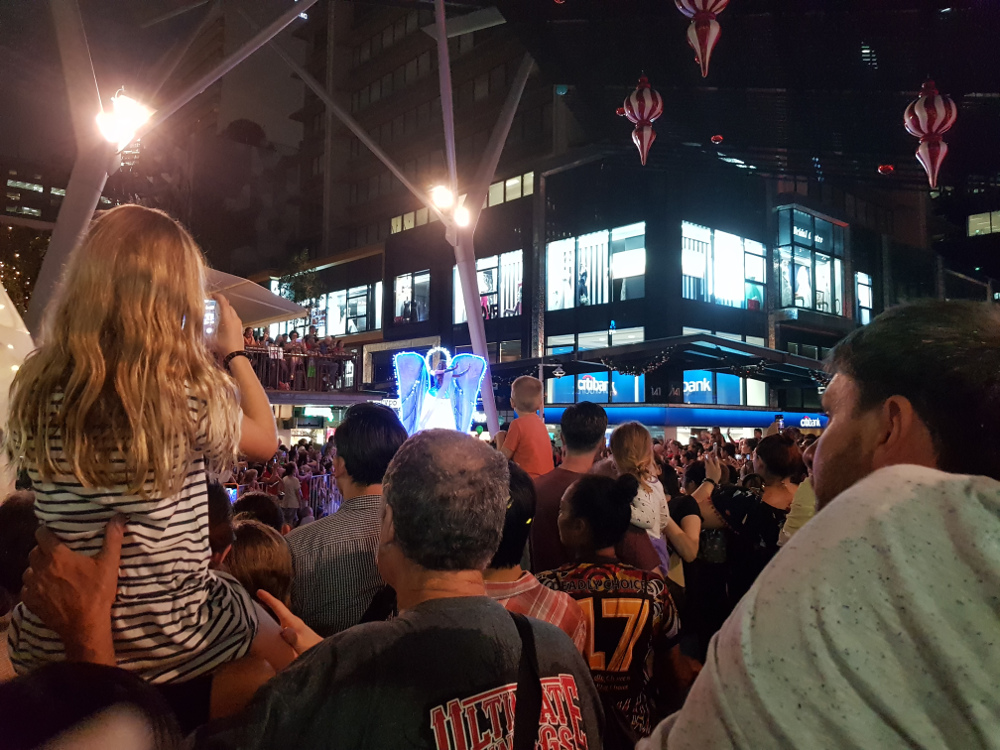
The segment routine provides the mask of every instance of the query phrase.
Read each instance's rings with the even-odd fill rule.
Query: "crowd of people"
[[[608,413],[598,404],[583,402],[563,410],[557,458],[542,418],[542,383],[526,376],[511,386],[515,418],[493,445],[455,431],[430,429],[408,437],[394,411],[374,402],[353,405],[327,445],[279,446],[270,405],[245,356],[243,324],[222,297],[218,335],[206,346],[197,315],[204,296],[202,255],[183,229],[158,211],[125,205],[98,218],[69,267],[42,342],[15,376],[4,445],[33,485],[0,503],[0,596],[9,653],[0,655],[0,746],[14,748],[76,746],[147,748],[608,748],[999,748],[1000,636],[1000,311],[981,303],[921,302],[894,308],[848,336],[831,354],[823,402],[830,424],[818,438],[776,423],[749,439],[708,429],[685,443],[656,440],[636,421],[615,426],[607,441]],[[341,499],[337,512],[315,519],[301,505],[303,475],[332,473]],[[216,477],[248,487],[234,504]],[[165,349],[158,331],[170,324],[180,332]]]

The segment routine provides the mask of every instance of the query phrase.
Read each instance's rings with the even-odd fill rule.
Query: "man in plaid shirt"
[[[330,636],[358,623],[376,593],[385,586],[376,566],[382,496],[382,479],[391,460],[408,436],[393,410],[380,404],[364,403],[351,406],[334,435],[336,454],[334,461],[334,475],[343,500],[337,513],[295,530],[286,537],[293,560],[295,575],[292,591],[292,610],[322,637]]]
[[[509,611],[520,613],[552,624],[564,631],[573,641],[579,652],[584,653],[586,634],[586,624],[582,610],[570,595],[543,587],[531,573],[522,569],[521,562],[535,510],[536,502],[534,483],[526,472],[512,461],[509,463],[510,479],[510,493],[501,543],[484,575],[486,594],[501,604]]]

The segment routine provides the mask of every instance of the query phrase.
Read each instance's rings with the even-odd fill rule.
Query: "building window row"
[[[644,327],[634,327],[618,329],[610,326],[607,330],[548,336],[546,340],[546,355],[570,354],[574,352],[601,349],[616,346],[636,344],[644,341]]]
[[[437,69],[437,58],[428,50],[418,56],[357,91],[353,92],[351,102],[351,112],[361,111],[409,85],[428,76]]]
[[[487,342],[487,358],[490,363],[506,362],[520,360],[522,351],[520,340],[507,340],[509,341],[491,342]],[[460,345],[455,347],[455,353],[474,353],[471,345]]]
[[[422,26],[434,23],[433,11],[428,10],[413,10],[354,47],[352,51],[352,67],[356,67],[376,57],[384,50],[389,48],[407,36],[415,32]]]
[[[506,253],[478,259],[476,264],[478,291],[481,311],[484,319],[489,320],[501,317],[519,316],[522,312],[523,256],[521,249]],[[466,310],[457,265],[453,269],[453,322],[458,325],[467,321]]]
[[[7,179],[7,187],[21,189],[41,193],[45,193],[44,188],[41,184],[14,179]]]
[[[641,298],[645,296],[645,221],[635,224],[555,241],[547,244],[547,310],[553,311]]]
[[[429,319],[430,296],[430,270],[407,273],[396,277],[394,289],[394,323],[399,324],[422,322]]]
[[[402,114],[384,122],[380,126],[372,128],[369,132],[371,137],[384,147],[396,141],[400,141],[414,136],[431,124],[439,123],[442,117],[440,96],[432,100],[426,101]],[[349,152],[352,157],[358,157],[367,153],[367,149],[356,136],[350,139]]]
[[[778,272],[781,308],[798,307],[844,316],[844,280],[842,259],[844,252],[844,227],[813,215],[797,208],[787,207],[778,210],[778,245],[776,263]]]
[[[533,195],[534,181],[534,172],[530,172],[496,182],[490,186],[482,208],[492,207],[506,202]],[[393,217],[390,221],[390,232],[394,234],[414,228],[437,220],[436,216],[425,207]],[[468,195],[462,194],[459,198],[459,203],[464,203]]]
[[[305,334],[309,326],[316,326],[318,337],[350,335],[380,329],[382,324],[383,281],[322,294],[318,298],[301,303],[310,309],[308,318],[270,325],[269,330],[272,338],[298,329],[301,334]],[[278,293],[279,282],[272,280],[272,291]]]
[[[737,406],[741,405],[763,407],[768,405],[767,384],[762,381],[741,377],[728,373],[700,370],[686,370],[683,374],[683,402],[689,404],[704,404]]]
[[[1000,211],[985,212],[968,216],[967,233],[969,237],[989,234],[992,233],[1000,233]]]
[[[762,310],[764,306],[766,277],[766,249],[761,243],[684,221],[682,225],[682,296],[687,299],[752,310]]]
[[[349,184],[348,205],[357,205],[404,189],[402,183],[386,168],[368,178]],[[445,172],[444,153],[441,148],[432,152],[426,153],[415,159],[409,160],[402,165],[403,172],[412,179],[420,178],[433,182],[432,175],[437,174],[441,175]]]
[[[34,208],[23,206],[6,206],[6,213],[16,214],[20,214],[28,216],[37,217],[41,217],[41,211]]]

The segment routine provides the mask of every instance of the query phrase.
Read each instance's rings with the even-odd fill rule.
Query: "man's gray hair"
[[[428,570],[484,570],[499,546],[509,494],[509,472],[506,458],[481,441],[453,430],[427,430],[414,435],[404,443],[390,463],[383,481],[383,499],[392,509],[396,538],[405,557]]]

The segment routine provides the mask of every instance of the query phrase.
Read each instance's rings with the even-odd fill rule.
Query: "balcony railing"
[[[278,347],[247,347],[247,352],[258,378],[266,390],[316,393],[357,391],[360,384],[361,352],[355,351],[323,355],[317,352],[289,353]]]

